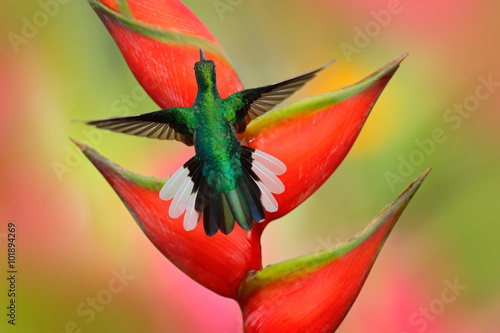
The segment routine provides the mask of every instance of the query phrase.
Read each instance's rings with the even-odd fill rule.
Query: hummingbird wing
[[[257,88],[242,90],[231,95],[224,100],[225,108],[226,112],[225,117],[234,126],[237,133],[243,133],[248,123],[252,120],[272,109],[278,104],[283,101],[316,75],[320,71],[335,61],[330,62],[319,68],[295,77],[273,84]]]
[[[175,140],[180,141],[189,146],[193,145],[193,133],[195,132],[190,130],[188,124],[195,121],[192,117],[192,113],[189,108],[179,107],[174,107],[144,114],[121,117],[116,117],[86,122],[89,125],[93,125],[100,128],[122,133],[139,136],[163,140]]]

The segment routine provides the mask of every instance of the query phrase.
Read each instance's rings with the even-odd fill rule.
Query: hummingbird
[[[198,89],[194,103],[189,107],[174,107],[143,114],[90,121],[85,123],[104,129],[139,136],[163,140],[177,140],[195,148],[195,156],[190,159],[167,180],[159,194],[161,200],[172,200],[168,213],[173,219],[184,215],[183,224],[185,231],[194,230],[203,216],[204,232],[210,237],[216,234],[218,230],[227,235],[234,229],[235,222],[243,229],[248,231],[253,227],[254,221],[258,223],[264,221],[266,217],[265,211],[274,212],[278,210],[278,204],[273,195],[283,193],[286,188],[277,176],[286,172],[286,165],[276,158],[264,152],[241,144],[237,135],[244,132],[249,122],[270,110],[297,90],[333,61],[317,69],[277,83],[234,93],[224,99],[220,97],[216,82],[216,71],[214,61],[206,59],[203,50],[200,50],[200,61],[195,62],[194,69]]]

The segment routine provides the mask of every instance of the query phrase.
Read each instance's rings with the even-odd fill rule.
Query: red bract
[[[358,83],[341,89],[306,99],[262,116],[250,124],[242,139],[247,145],[266,152],[278,158],[287,165],[287,172],[280,177],[286,189],[283,194],[276,196],[279,208],[277,212],[268,215],[265,224],[288,213],[315,192],[337,168],[353,145],[365,122],[375,102],[399,66],[400,62],[405,58],[407,54],[389,63]]]
[[[337,327],[359,292],[380,248],[399,215],[424,178],[423,176],[401,197],[381,214],[363,234],[341,247],[315,255],[302,257],[262,269],[260,238],[267,223],[288,213],[309,197],[336,169],[351,148],[377,99],[405,56],[402,56],[354,85],[307,99],[268,113],[251,122],[241,139],[246,144],[275,156],[287,165],[288,171],[280,177],[286,188],[284,193],[276,196],[279,206],[278,212],[268,215],[264,223],[256,224],[250,232],[237,228],[227,236],[220,233],[211,238],[206,236],[201,225],[189,233],[183,229],[182,218],[172,219],[168,213],[170,202],[160,200],[158,193],[166,180],[135,174],[118,166],[83,144],[77,144],[113,187],[149,239],[170,261],[195,280],[218,294],[236,299],[243,310],[246,328],[249,332],[264,331],[300,331],[306,328],[311,331],[331,331]],[[204,49],[208,58],[216,61],[218,85],[222,97],[241,89],[241,83],[219,45],[204,25],[181,3],[173,0],[157,1],[92,1],[91,3],[115,39],[132,71],[148,93],[162,108],[182,105],[187,107],[193,102],[196,90],[193,68],[200,48]]]
[[[136,174],[122,168],[102,156],[88,146],[75,142],[108,181],[121,198],[142,230],[152,242],[169,260],[199,283],[224,296],[235,298],[242,308],[246,332],[274,332],[282,329],[287,332],[330,332],[339,326],[359,292],[386,238],[400,215],[427,175],[428,171],[421,176],[397,199],[383,210],[361,234],[334,249],[285,261],[262,269],[260,258],[260,241],[261,229],[255,227],[248,233],[239,228],[227,236],[219,234],[211,238],[207,237],[201,227],[187,233],[183,228],[182,222],[169,218],[167,212],[170,203],[158,199],[158,193],[165,180]]]
[[[250,270],[261,269],[260,237],[261,233],[260,228],[253,228],[249,233],[237,227],[230,235],[226,236],[220,233],[210,238],[205,235],[202,226],[188,232],[183,229],[182,217],[175,219],[170,218],[168,211],[171,201],[164,201],[159,198],[159,192],[165,181],[161,179],[134,174],[118,166],[87,146],[77,143],[84,153],[104,176],[115,190],[129,210],[142,230],[151,241],[168,259],[185,273],[201,284],[221,295],[236,298],[238,285],[245,274]]]
[[[178,106],[189,106],[193,103],[197,91],[197,87],[193,71],[194,63],[199,60],[199,49],[204,49],[207,58],[214,61],[217,69],[218,87],[221,97],[225,97],[243,88],[239,79],[222,48],[208,29],[186,6],[179,1],[174,0],[162,1],[151,1],[131,0],[125,1],[105,0],[101,1],[89,0],[91,4],[113,37],[133,73],[139,82],[155,102],[162,108],[166,108]]]
[[[340,324],[355,300],[384,242],[399,217],[429,172],[428,170],[409,186],[405,192],[381,212],[364,231],[357,236],[331,250],[287,260],[267,267],[257,272],[251,272],[241,285],[238,300],[243,311],[245,332],[333,332]]]

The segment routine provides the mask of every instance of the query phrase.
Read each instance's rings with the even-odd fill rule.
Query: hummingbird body
[[[184,213],[184,226],[187,231],[195,228],[203,214],[203,222],[206,235],[213,236],[219,229],[226,235],[233,230],[235,220],[244,230],[250,230],[254,222],[262,222],[265,218],[265,210],[272,212],[277,210],[278,206],[272,194],[278,194],[284,192],[284,186],[277,176],[286,171],[286,166],[279,160],[263,152],[241,145],[236,133],[242,133],[251,120],[273,108],[277,104],[303,85],[325,66],[297,77],[268,86],[240,91],[222,100],[217,89],[215,65],[213,61],[205,59],[204,53],[200,49],[200,61],[195,63],[194,69],[198,87],[196,99],[191,107],[176,107],[134,116],[111,118],[88,122],[89,124],[119,132],[160,139],[175,139],[195,148],[195,156],[189,160],[169,178],[160,192],[160,198],[164,200],[172,200],[169,210],[169,215],[174,218],[179,217]]]
[[[196,155],[196,159],[204,164],[202,172],[208,184],[216,189],[220,193],[227,193],[236,188],[236,180],[241,177],[240,150],[240,143],[233,126],[226,121],[224,117],[226,113],[223,99],[220,96],[216,84],[216,75],[214,63],[206,60],[205,62],[198,62],[195,66],[195,70],[198,86],[198,91],[195,101],[191,107],[193,117],[190,117],[187,124],[193,136]]]
[[[241,175],[240,152],[240,143],[232,126],[223,119],[215,121],[200,122],[198,129],[194,134],[194,142],[196,158],[204,163],[203,173],[209,185],[215,188],[219,193],[226,193],[235,188],[235,181]]]

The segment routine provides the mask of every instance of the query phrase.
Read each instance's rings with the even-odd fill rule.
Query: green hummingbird
[[[251,230],[254,222],[263,222],[266,216],[264,210],[271,212],[277,211],[278,205],[272,193],[279,194],[285,190],[284,185],[277,176],[286,172],[286,165],[271,155],[241,144],[236,133],[243,133],[250,121],[267,112],[302,86],[333,61],[313,71],[273,84],[257,88],[239,91],[224,99],[220,97],[216,83],[216,73],[214,61],[206,59],[202,49],[200,51],[200,61],[195,63],[194,68],[198,89],[195,101],[191,107],[174,107],[144,114],[90,121],[87,124],[117,132],[163,140],[174,139],[195,148],[195,156],[190,159],[169,178],[161,190],[159,196],[162,200],[172,200],[168,213],[173,218],[178,218],[184,213],[183,225],[187,231],[195,228],[203,215],[204,232],[209,236],[214,236],[219,229],[224,234],[229,234],[233,229],[236,221],[239,226],[245,230]]]

